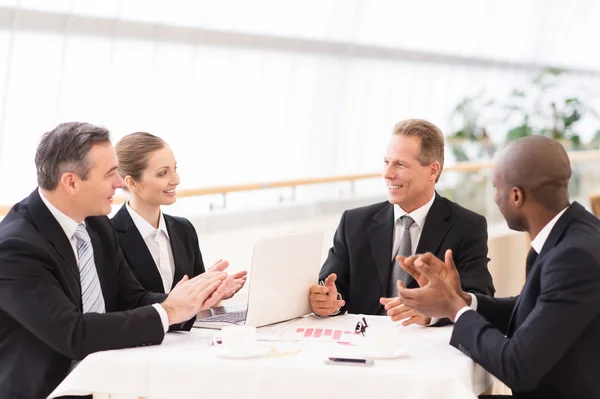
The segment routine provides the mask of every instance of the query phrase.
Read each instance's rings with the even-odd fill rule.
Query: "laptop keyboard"
[[[223,322],[235,324],[240,323],[245,321],[246,319],[247,310],[240,311],[227,313],[206,318],[199,320],[202,322]]]

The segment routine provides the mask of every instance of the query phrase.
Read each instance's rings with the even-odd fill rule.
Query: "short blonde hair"
[[[400,135],[408,137],[418,137],[421,139],[420,148],[418,159],[422,166],[427,166],[434,162],[440,163],[440,172],[436,179],[436,183],[439,180],[444,166],[444,138],[443,134],[439,128],[433,124],[425,120],[419,119],[409,119],[398,122],[394,127],[393,135]]]

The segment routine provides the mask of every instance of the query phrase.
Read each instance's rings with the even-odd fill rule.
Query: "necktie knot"
[[[528,276],[535,262],[538,255],[538,254],[532,247],[529,251],[527,255],[526,262],[526,277]]]
[[[91,240],[84,223],[80,223],[77,227],[74,235],[77,240],[84,242],[89,243]]]
[[[526,260],[526,264],[530,266],[534,264],[538,255],[539,254],[535,251],[532,247],[528,253]]]
[[[414,221],[410,216],[406,215],[405,215],[400,218],[400,219],[402,222],[404,231],[408,231],[414,222]]]

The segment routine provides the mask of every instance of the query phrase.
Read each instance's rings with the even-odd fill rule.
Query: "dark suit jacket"
[[[336,285],[346,304],[343,310],[356,314],[378,314],[381,308],[379,301],[380,297],[386,297],[392,271],[392,261],[394,218],[393,205],[388,201],[345,211],[334,237],[333,245],[321,270],[319,279],[323,280],[331,273],[337,273]],[[493,295],[494,289],[491,276],[487,267],[487,224],[484,217],[462,207],[436,194],[435,199],[427,215],[417,247],[417,253],[431,252],[443,261],[446,249],[452,249],[454,260],[460,274],[462,287],[466,291],[488,295]],[[408,287],[418,287],[417,282],[413,279]]]
[[[490,298],[478,296],[478,311],[465,312],[455,324],[451,344],[461,350],[510,387],[517,398],[600,398],[600,346],[598,342],[600,335],[600,221],[577,203],[573,203],[556,223],[526,278],[526,282],[519,297],[509,298]]]
[[[148,292],[138,283],[126,263],[108,217],[90,217],[85,220],[94,250],[94,258],[105,302],[106,314],[83,313],[81,296],[79,272],[72,246],[58,222],[45,205],[36,189],[28,198],[15,205],[0,223],[0,398],[44,398],[65,378],[73,360],[80,360],[92,352],[161,343],[164,333],[159,314],[149,305],[164,301],[165,295]]]
[[[119,242],[127,261],[136,277],[143,287],[151,291],[164,293],[164,288],[159,271],[145,242],[124,204],[111,220],[116,231]],[[199,246],[197,234],[193,226],[187,219],[163,214],[167,227],[175,265],[173,287],[186,275],[190,278],[206,272]]]

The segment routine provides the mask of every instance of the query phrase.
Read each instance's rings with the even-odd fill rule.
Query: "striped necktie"
[[[401,268],[395,256],[404,256],[406,257],[412,255],[412,249],[410,233],[410,228],[415,221],[410,216],[406,215],[400,218],[402,222],[403,229],[400,244],[392,262],[393,264],[392,274],[389,286],[389,296],[394,297],[398,296],[397,283],[398,279],[406,285],[413,279],[405,270]]]
[[[83,312],[88,313],[92,312],[97,313],[105,313],[105,304],[97,272],[94,261],[93,248],[91,243],[91,239],[86,229],[85,224],[81,223],[77,227],[76,231],[74,235],[77,240],[78,266],[80,274],[80,278],[82,297]]]

